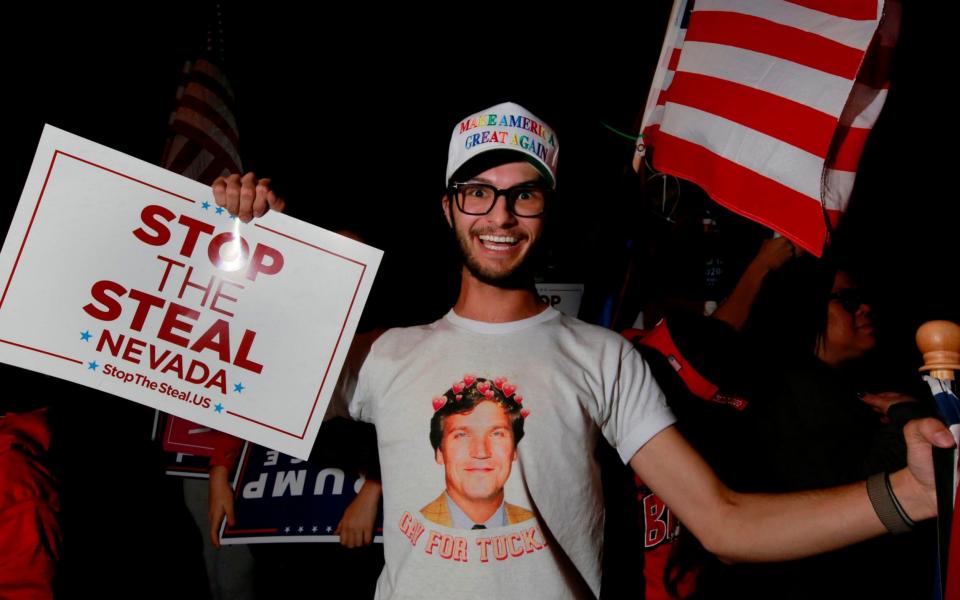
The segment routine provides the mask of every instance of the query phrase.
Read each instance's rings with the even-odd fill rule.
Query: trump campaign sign
[[[211,427],[300,458],[307,458],[334,387],[382,255],[379,250],[275,212],[246,225],[215,204],[209,187],[47,125],[0,255],[0,361],[66,379],[144,404],[192,422]]]
[[[246,444],[241,455],[237,471],[233,478],[235,523],[230,527],[224,519],[220,529],[221,544],[275,543],[298,542],[341,542],[337,527],[346,509],[356,497],[365,480],[357,470],[343,465],[324,466],[308,463],[256,445]],[[374,529],[374,542],[382,542],[382,514],[378,514]]]

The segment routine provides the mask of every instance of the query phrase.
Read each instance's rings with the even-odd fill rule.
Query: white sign
[[[584,284],[565,284],[537,283],[536,288],[542,300],[558,310],[569,316],[577,317],[578,315],[584,288]]]
[[[214,204],[210,187],[49,126],[45,127],[34,161],[0,256],[0,361],[90,386],[304,459],[308,456],[336,382],[382,255],[381,251],[275,212],[246,225]]]

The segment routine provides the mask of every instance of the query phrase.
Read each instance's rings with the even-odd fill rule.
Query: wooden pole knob
[[[916,344],[923,355],[924,366],[920,368],[920,372],[930,372],[931,376],[939,379],[948,380],[954,380],[954,370],[960,370],[960,326],[950,321],[938,320],[925,323],[918,330],[916,336]]]

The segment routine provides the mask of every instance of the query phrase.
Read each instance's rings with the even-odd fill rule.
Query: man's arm
[[[790,241],[784,238],[765,239],[758,252],[739,279],[734,289],[726,300],[717,308],[712,317],[727,323],[737,330],[742,330],[748,319],[754,303],[761,289],[766,278],[770,273],[778,269],[796,255],[796,250]]]
[[[220,549],[219,536],[219,529],[225,517],[229,526],[233,526],[235,522],[234,517],[234,506],[233,489],[228,479],[229,472],[227,467],[222,465],[212,465],[209,474],[208,497],[208,514],[210,525],[209,533],[212,545],[216,548]]]
[[[728,489],[672,425],[657,434],[632,457],[630,465],[649,487],[654,490],[691,530],[706,548],[723,560],[733,562],[785,561],[829,551],[881,534],[886,531],[873,508],[863,482],[829,489],[787,494],[740,494]],[[916,522],[936,515],[936,504],[931,451],[931,445],[949,447],[954,444],[951,434],[936,419],[924,419],[909,423],[904,432],[908,448],[908,467],[890,475],[890,480],[897,498],[909,516]]]
[[[218,431],[214,431],[213,445],[214,447],[210,462],[208,486],[208,515],[210,527],[210,538],[214,547],[219,549],[219,530],[222,520],[226,517],[229,526],[234,525],[234,508],[233,489],[229,482],[229,472],[236,467],[244,443],[243,439]]]
[[[335,533],[340,536],[341,544],[348,548],[357,548],[371,544],[374,536],[374,529],[379,508],[382,491],[381,481],[366,479],[358,494],[346,509],[336,529]]]

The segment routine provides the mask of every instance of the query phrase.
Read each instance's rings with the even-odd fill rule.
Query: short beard
[[[511,270],[505,273],[497,272],[492,272],[482,267],[474,260],[470,250],[471,237],[469,233],[462,237],[458,231],[454,228],[457,244],[461,254],[462,263],[473,276],[481,282],[494,287],[510,290],[527,289],[533,288],[535,258],[539,244],[530,248],[521,263]]]

